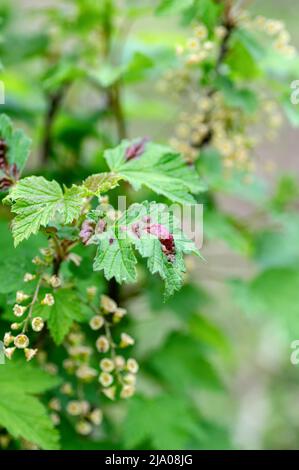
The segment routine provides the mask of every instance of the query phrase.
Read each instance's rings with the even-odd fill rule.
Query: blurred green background
[[[191,287],[188,283],[169,305],[164,306],[157,300],[159,296],[156,284],[151,285],[152,298],[142,295],[128,300],[127,304],[134,321],[132,329],[137,339],[137,355],[140,361],[152,360],[152,367],[162,375],[169,373],[186,375],[186,382],[195,381],[190,394],[202,416],[203,428],[211,422],[218,422],[202,441],[202,448],[298,448],[299,432],[299,368],[290,363],[291,342],[299,337],[299,233],[298,194],[292,179],[284,178],[277,190],[276,184],[284,173],[298,177],[298,132],[285,121],[277,138],[271,142],[262,140],[255,155],[258,176],[266,180],[267,190],[261,197],[252,190],[255,195],[220,191],[216,196],[218,205],[227,217],[232,217],[245,227],[243,236],[219,216],[214,222],[204,220],[204,244],[202,252],[207,262],[189,260]],[[47,14],[54,4],[71,15],[70,2],[59,1],[15,0],[13,8],[9,5],[4,16],[1,47],[3,67],[1,74],[6,87],[6,103],[3,110],[28,131],[34,142],[34,149],[27,172],[35,171],[55,177],[64,182],[78,181],[91,172],[102,170],[102,149],[117,141],[115,125],[105,114],[105,101],[96,90],[80,79],[69,90],[54,125],[55,157],[40,169],[41,146],[49,97],[63,75],[75,73],[71,67],[53,69],[49,64],[61,51],[64,39],[63,15]],[[171,65],[171,48],[188,36],[188,28],[180,26],[176,16],[157,19],[152,15],[150,2],[144,1],[144,15],[135,19],[125,33],[126,41],[121,51],[116,44],[115,56],[128,57],[135,51],[152,52],[157,64],[144,64],[142,81],[133,69],[125,84],[122,97],[129,136],[149,135],[154,141],[167,142],[172,135],[179,106],[170,93],[162,96],[157,86],[159,79]],[[259,14],[285,21],[293,43],[299,47],[298,17],[294,0],[261,0],[251,3],[250,9]],[[186,322],[191,327],[193,339],[197,341],[220,378],[221,386],[209,378],[209,366],[200,365],[191,343],[187,352],[182,331]],[[296,210],[289,213],[283,211],[277,218],[284,228],[280,231],[273,230],[267,213],[278,199],[289,196],[292,190],[295,194]],[[74,48],[75,54],[90,54],[91,63],[96,39],[91,29],[86,32],[83,27],[76,32],[78,38],[65,43],[65,48]],[[2,208],[1,256],[6,248],[7,226],[7,212]],[[156,384],[145,372],[140,384],[141,391],[155,390]],[[137,425],[142,403],[135,402],[134,417],[129,433]],[[178,401],[165,403],[175,413],[186,413]],[[47,33],[51,36],[52,48],[49,54],[45,45]],[[193,308],[200,314],[195,321],[191,314]],[[174,431],[172,438],[175,446],[179,431]],[[18,35],[32,38],[25,43]],[[147,69],[154,69],[153,74],[147,74]],[[185,381],[181,379],[182,395]],[[158,407],[163,408],[163,400]]]

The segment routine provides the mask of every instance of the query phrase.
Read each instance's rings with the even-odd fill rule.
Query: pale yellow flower
[[[105,295],[102,295],[101,298],[101,306],[105,313],[113,313],[116,311],[117,307],[117,306],[116,302],[109,297]]]
[[[60,278],[56,275],[53,275],[49,280],[50,285],[54,288],[58,288],[60,287],[62,283]]]
[[[61,411],[61,403],[59,399],[57,398],[52,398],[49,402],[49,404],[48,405],[51,410],[56,411]]]
[[[126,366],[127,370],[132,373],[135,374],[138,372],[139,368],[139,366],[137,362],[134,358],[129,358],[127,361]]]
[[[98,408],[92,410],[90,414],[89,413],[89,418],[92,423],[97,426],[100,425],[103,419],[103,415],[102,411]]]
[[[18,304],[15,304],[13,308],[13,312],[15,316],[19,317],[23,316],[27,309],[27,307],[22,306]]]
[[[127,313],[127,310],[123,308],[117,308],[113,315],[113,322],[116,323],[120,322]]]
[[[29,282],[33,281],[36,277],[37,276],[30,273],[26,273],[24,276],[24,282]]]
[[[113,377],[110,373],[104,372],[102,372],[99,377],[99,382],[105,387],[109,387],[113,382]]]
[[[16,349],[15,347],[10,347],[12,348],[5,348],[4,350],[5,356],[9,359],[11,359],[13,354],[14,353]]]
[[[30,296],[26,294],[22,291],[17,291],[16,296],[16,301],[17,303],[21,303],[29,298]]]
[[[109,349],[110,345],[108,340],[106,336],[103,335],[99,337],[96,342],[96,347],[99,352],[106,353]]]
[[[100,361],[100,368],[105,372],[112,372],[114,370],[114,366],[115,366],[112,360],[108,358],[105,358]]]
[[[33,331],[38,332],[40,332],[44,327],[44,320],[40,317],[35,317],[34,319],[33,317],[31,324]]]
[[[124,376],[124,382],[127,384],[131,385],[135,385],[136,383],[136,375],[129,373]]]
[[[36,354],[38,350],[37,349],[33,349],[25,348],[24,352],[26,360],[27,360],[27,362],[31,361]]]
[[[91,329],[94,330],[99,330],[104,324],[104,319],[103,317],[99,315],[94,315],[96,316],[92,317],[89,323]]]
[[[124,385],[121,391],[120,396],[125,399],[129,398],[133,396],[135,392],[135,387],[132,385],[127,384],[129,385]]]
[[[89,422],[85,420],[80,420],[76,425],[76,430],[78,434],[85,436],[89,435],[92,431],[92,426]]]
[[[116,387],[114,386],[111,387],[102,389],[103,394],[106,396],[111,400],[115,400],[116,392]]]
[[[29,341],[28,337],[24,334],[22,333],[15,337],[14,341],[14,345],[19,349],[25,349],[29,345]]]
[[[97,371],[89,366],[85,364],[83,364],[77,369],[76,374],[76,376],[80,379],[85,381],[89,381],[93,379],[93,378],[97,376]]]
[[[14,336],[10,334],[12,333],[10,332],[6,332],[4,336],[3,342],[5,347],[8,347],[14,340]]]
[[[42,305],[53,306],[55,304],[55,300],[52,294],[48,293],[47,293],[44,298],[41,302]]]
[[[125,348],[127,347],[135,344],[135,340],[129,335],[126,333],[122,333],[121,335],[121,339],[120,346],[121,348]]]
[[[119,356],[116,356],[114,360],[115,366],[118,370],[120,370],[124,369],[126,364],[125,359],[123,356],[117,355]]]
[[[72,416],[78,416],[82,413],[82,409],[81,404],[80,402],[76,400],[71,400],[67,405],[66,409],[68,414]]]
[[[194,28],[194,33],[197,38],[201,40],[205,39],[207,38],[208,32],[207,28],[204,24],[200,24]]]

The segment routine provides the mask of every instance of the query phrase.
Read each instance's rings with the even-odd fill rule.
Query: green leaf
[[[130,83],[135,82],[142,80],[146,78],[146,73],[154,67],[154,61],[149,57],[143,53],[138,51],[134,53],[131,59],[127,65],[126,71],[124,73],[123,78],[126,83]]]
[[[276,211],[281,211],[285,212],[285,211],[289,205],[296,202],[299,197],[299,182],[297,177],[293,174],[283,174],[280,178],[275,189],[275,192],[272,198],[271,203],[271,207]]]
[[[13,360],[0,367],[0,380],[2,385],[15,387],[16,389],[21,388],[23,393],[35,394],[39,394],[58,386],[60,383],[60,377],[50,375],[41,369],[23,361]]]
[[[5,256],[0,256],[0,293],[6,294],[20,290],[25,287],[23,280],[24,274],[27,272],[31,272],[32,268],[32,259],[40,248],[44,247],[47,242],[46,238],[41,233],[36,237],[24,242],[20,247],[14,248],[12,235],[9,226],[9,222],[7,221],[0,220],[0,231],[1,235],[0,240],[0,253],[5,253]]]
[[[89,177],[84,181],[83,185],[88,191],[92,195],[100,196],[100,194],[104,193],[118,186],[118,183],[121,177],[112,173],[98,173],[100,174],[95,174]]]
[[[174,390],[180,393],[193,390],[197,387],[200,389],[205,388],[218,390],[224,388],[214,368],[203,349],[198,341],[193,339],[189,336],[179,333],[173,333],[162,349],[155,354],[150,361],[150,365],[158,374]]]
[[[87,320],[86,310],[84,306],[80,301],[80,300],[74,292],[68,289],[59,289],[54,294],[55,304],[50,307],[42,307],[38,313],[43,315],[47,320],[47,324],[52,337],[56,344],[61,344],[73,325],[74,321],[80,322]]]
[[[111,86],[119,80],[122,76],[125,70],[125,65],[113,66],[108,63],[103,65],[99,71],[93,72],[90,74],[91,78],[97,82],[100,85],[105,88],[107,88]]]
[[[63,216],[62,221],[63,224],[68,224],[79,217],[81,212],[82,204],[83,201],[82,196],[83,198],[82,188],[74,185],[70,188],[64,188],[63,198],[61,202],[62,207],[57,210],[59,211],[61,210]]]
[[[5,294],[19,289],[23,281],[24,273],[27,271],[27,267],[32,266],[32,261],[31,263],[23,256],[17,255],[19,256],[10,257],[7,259],[0,259],[0,292]]]
[[[291,218],[289,213],[287,213],[275,218],[275,222],[280,225],[279,230],[275,231],[265,230],[257,234],[255,238],[255,260],[264,268],[277,267],[298,266],[299,262],[299,218],[297,214],[292,214]]]
[[[235,77],[239,77],[243,79],[255,79],[259,76],[260,72],[258,65],[258,63],[252,56],[248,50],[238,38],[231,46],[225,62],[228,64],[234,76]]]
[[[43,449],[53,450],[58,448],[58,433],[54,428],[52,423],[43,404],[33,394],[44,392],[59,385],[60,381],[55,377],[50,376],[42,371],[22,362],[21,367],[19,363],[9,363],[0,367],[0,379],[1,383],[0,394],[0,424],[15,438],[22,438],[34,443]]]
[[[290,334],[292,338],[299,334],[298,322],[299,310],[299,293],[298,289],[299,277],[299,273],[298,269],[291,268],[278,268],[267,269],[249,283],[238,281],[232,282],[233,294],[235,300],[248,315],[256,314],[261,315],[265,314],[270,315],[274,319],[284,325],[286,329]]]
[[[232,81],[227,78],[221,77],[217,79],[217,86],[222,90],[223,94],[228,106],[239,108],[243,110],[248,113],[253,113],[257,110],[258,106],[258,102],[256,94],[251,90],[247,88],[237,88],[233,81]]]
[[[232,249],[241,253],[245,254],[249,254],[251,251],[251,241],[249,236],[244,229],[238,226],[238,221],[232,217],[214,210],[207,210],[204,216],[205,231],[205,235],[207,239],[212,240],[216,239],[225,241]]]
[[[64,194],[59,184],[55,181],[49,181],[42,177],[31,176],[23,179],[16,184],[11,190],[7,200],[12,203],[12,210],[16,215],[12,224],[12,231],[16,247],[22,241],[37,233],[41,226],[45,227],[58,216],[64,224],[70,223],[80,215],[82,200],[80,196],[80,188],[75,186],[69,189],[65,189]]]
[[[8,151],[7,150],[8,161],[11,166],[15,164],[18,170],[22,171],[26,163],[30,153],[31,145],[31,140],[25,135],[24,131],[20,129],[14,130],[11,120],[5,115],[3,113],[0,117],[0,137],[5,141],[7,145]]]
[[[178,396],[161,395],[154,398],[136,397],[130,403],[127,417],[124,428],[124,441],[127,449],[133,449],[145,445],[151,449],[187,449],[192,437],[198,443],[202,439],[203,435],[201,428],[200,420],[190,405],[185,400]]]
[[[203,190],[204,188],[195,170],[188,167],[184,162],[180,154],[174,153],[170,148],[149,142],[144,142],[137,140],[130,142],[126,140],[114,149],[106,151],[104,155],[107,162],[112,171],[131,183],[136,191],[142,186],[146,186],[158,194],[162,194],[171,200],[180,203],[187,204],[196,202],[189,192],[197,193]],[[127,150],[136,146],[140,145],[140,153],[133,158],[129,159],[126,155]]]
[[[76,62],[67,59],[63,61],[60,61],[48,70],[43,78],[43,85],[45,89],[49,92],[54,92],[65,84],[73,82],[77,79],[84,77],[86,74],[83,68],[79,66]]]
[[[94,236],[93,242],[99,245],[94,264],[94,270],[104,270],[105,277],[109,280],[114,276],[118,282],[134,282],[136,278],[136,266],[137,261],[133,250],[133,246],[142,257],[147,259],[147,265],[151,273],[158,273],[165,282],[165,297],[172,295],[174,291],[179,290],[182,284],[182,275],[185,271],[183,254],[191,253],[200,255],[193,242],[186,238],[180,227],[178,222],[164,204],[149,203],[145,202],[141,204],[134,204],[119,218],[115,224],[103,233]],[[174,249],[169,259],[163,250],[163,245],[157,232],[161,230],[173,239]]]
[[[239,40],[241,44],[245,47],[248,52],[252,57],[258,64],[262,65],[266,55],[267,51],[262,42],[258,40],[257,36],[252,32],[247,29],[238,28],[234,33],[234,37]]]
[[[106,278],[108,281],[114,277],[118,283],[127,282],[136,282],[136,267],[137,261],[130,243],[126,240],[118,239],[115,231],[106,232],[101,238],[94,264],[94,270],[99,271],[103,270]]]
[[[189,9],[185,10],[183,19],[185,24],[189,24],[195,21],[202,22],[207,26],[211,32],[220,21],[220,16],[223,10],[223,2],[216,2],[213,0],[195,0]]]
[[[193,5],[194,1],[195,0],[162,0],[156,10],[157,15],[172,14],[176,14],[180,13]]]

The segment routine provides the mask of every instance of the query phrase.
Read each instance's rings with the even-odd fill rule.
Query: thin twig
[[[43,274],[41,274],[38,280],[38,281],[34,294],[32,301],[30,304],[29,312],[27,317],[25,321],[23,326],[22,333],[25,333],[27,330],[29,321],[30,321],[32,317],[33,311],[34,306],[38,299],[39,292],[40,290],[43,277]]]
[[[41,153],[41,161],[44,165],[47,162],[52,153],[53,149],[52,132],[54,123],[61,106],[68,85],[64,84],[54,93],[49,95],[47,99],[48,103],[47,106],[47,110],[44,121],[44,132],[42,140]]]

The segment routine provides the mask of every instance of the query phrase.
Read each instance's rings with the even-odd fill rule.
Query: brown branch
[[[222,39],[220,46],[219,54],[216,61],[215,70],[215,74],[217,78],[221,74],[220,69],[222,64],[226,58],[229,51],[229,43],[236,26],[236,20],[233,14],[233,4],[232,0],[226,0],[225,5],[222,23],[220,24],[226,29],[226,33]],[[213,137],[213,132],[210,130],[200,143],[196,145],[191,145],[195,148],[200,150],[209,145]],[[216,87],[210,89],[207,93],[208,97],[212,97],[217,91]]]
[[[67,85],[63,85],[54,93],[48,95],[47,100],[47,109],[44,120],[44,128],[41,149],[41,161],[44,165],[47,162],[52,153],[53,149],[52,131],[55,119],[59,111],[62,104],[63,99],[65,95]]]
[[[126,138],[127,134],[126,122],[122,105],[121,93],[121,89],[120,82],[117,82],[109,88],[107,93],[108,97],[108,105],[114,117],[116,125],[117,133],[118,140],[120,141]]]

